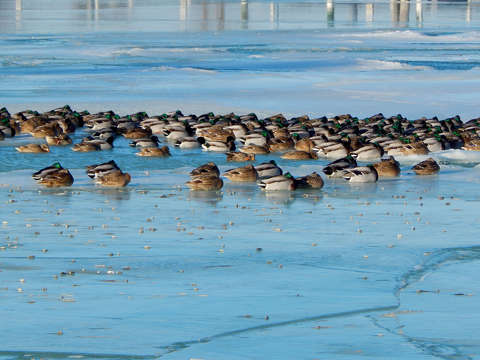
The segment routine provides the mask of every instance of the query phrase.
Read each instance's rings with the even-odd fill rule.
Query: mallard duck
[[[319,189],[321,188],[325,185],[321,176],[315,172],[312,173],[312,174],[301,177],[295,179],[295,182],[296,188],[310,188]]]
[[[315,145],[314,141],[309,138],[305,138],[298,140],[295,144],[295,150],[310,152],[314,150]]]
[[[445,144],[444,140],[440,137],[431,137],[423,140],[423,143],[426,145],[429,152],[436,152],[440,151],[445,150]]]
[[[351,183],[364,183],[375,182],[378,180],[378,176],[377,172],[373,166],[368,166],[364,167],[358,167],[350,169],[343,170],[343,178]]]
[[[270,152],[278,152],[285,151],[289,150],[293,148],[294,144],[293,140],[290,138],[273,138],[268,146]]]
[[[253,154],[247,154],[239,152],[228,152],[227,154],[226,152],[227,160],[227,161],[232,162],[238,162],[255,161],[255,155]]]
[[[235,143],[232,141],[226,142],[214,141],[201,143],[205,140],[201,138],[196,139],[202,144],[202,149],[207,150],[205,151],[223,152],[227,152],[234,151],[235,149]]]
[[[16,147],[17,152],[30,153],[45,153],[50,152],[50,150],[47,144],[26,144],[28,145],[24,145]]]
[[[357,163],[354,156],[350,155],[347,156],[342,158],[341,158],[330,163],[322,170],[326,175],[330,177],[335,178],[343,177],[343,170],[350,168],[354,168],[357,167]]]
[[[374,164],[373,165],[377,172],[379,177],[395,177],[399,175],[400,173],[400,167],[398,161],[397,162],[393,156],[389,156],[388,158],[384,159],[381,160],[381,161]]]
[[[424,155],[428,154],[428,149],[426,145],[422,142],[418,142],[414,143],[409,143],[391,147],[389,145],[388,149],[387,154],[393,156],[397,156],[420,155]]]
[[[472,139],[467,141],[466,141],[462,147],[460,147],[464,150],[469,151],[480,151],[480,140],[478,139]]]
[[[268,154],[269,152],[268,148],[265,146],[251,145],[247,145],[249,146],[243,146],[243,147],[239,149],[239,151],[248,154]]]
[[[244,124],[234,124],[236,125],[231,125],[224,128],[225,130],[229,130],[233,132],[233,134],[236,139],[245,138],[245,137],[249,130]]]
[[[248,166],[227,170],[223,175],[231,181],[234,182],[253,182],[257,180],[257,173],[253,165],[246,165]]]
[[[259,164],[260,165],[255,166],[255,170],[257,171],[258,177],[260,179],[268,178],[276,176],[282,175],[283,172],[281,168],[277,166],[276,162],[272,159],[271,161]]]
[[[190,136],[190,135],[186,130],[185,128],[173,128],[169,129],[164,129],[163,132],[168,142],[175,142],[182,139]]]
[[[87,137],[82,140],[82,144],[88,144],[96,146],[101,150],[111,150],[113,147],[113,142],[114,138],[112,137],[106,140],[99,139],[95,139],[90,137]]]
[[[83,142],[81,143],[75,144],[71,149],[76,152],[84,152],[101,151],[100,146],[97,145],[93,143]]]
[[[15,129],[9,126],[8,123],[8,119],[4,119],[7,125],[3,125],[1,121],[0,124],[0,133],[5,137],[9,138],[14,136],[15,134]],[[1,114],[0,116],[1,118]]]
[[[139,139],[148,138],[152,135],[150,130],[146,129],[139,128],[135,128],[133,129],[127,130],[122,134],[125,138],[130,139]]]
[[[37,183],[44,185],[47,187],[52,187],[71,186],[74,181],[73,177],[68,170],[62,167],[58,161],[50,166],[42,169],[36,172],[32,175],[33,179],[37,181]]]
[[[167,157],[171,156],[170,150],[169,150],[168,146],[164,146],[160,148],[156,148],[151,147],[141,148],[141,150],[137,153],[136,154],[137,156],[154,157]]]
[[[44,138],[47,136],[55,136],[60,133],[62,132],[59,126],[55,123],[46,123],[48,124],[38,126],[31,131],[31,135],[36,138]]]
[[[174,146],[177,147],[181,149],[191,149],[200,147],[200,143],[193,137],[184,137],[186,138],[179,139],[175,142]]]
[[[334,144],[326,143],[330,145],[328,145],[320,147],[316,146],[315,146],[313,150],[317,153],[318,156],[320,156],[324,157],[328,159],[336,159],[340,158],[345,157],[348,155],[348,151],[344,144],[340,143],[332,143]]]
[[[217,141],[226,143],[234,140],[234,136],[232,131],[223,128],[220,126],[217,125],[201,129],[197,128],[196,135],[203,138],[208,142],[213,142]]]
[[[314,153],[310,153],[303,151],[296,150],[292,150],[292,151],[287,152],[281,156],[282,159],[295,160],[303,160],[318,159],[317,155]]]
[[[196,168],[189,173],[192,178],[198,176],[207,176],[205,175],[219,177],[220,173],[218,168],[215,163],[211,162],[204,164]]]
[[[356,150],[352,152],[352,154],[356,154],[356,160],[359,161],[368,161],[378,159],[382,157],[383,153],[383,149],[382,149],[378,146],[374,144],[370,144],[363,146]]]
[[[68,135],[64,134],[59,134],[61,135],[53,136],[49,135],[45,136],[45,139],[48,145],[55,146],[64,146],[68,145],[72,143],[72,140]]]
[[[428,159],[421,162],[412,167],[412,168],[417,175],[430,175],[435,174],[439,172],[440,168],[437,162],[432,158],[428,158]]]
[[[186,182],[186,185],[192,190],[199,190],[208,191],[219,190],[223,187],[223,182],[218,176],[210,175],[199,175],[192,178],[192,180]]]
[[[245,136],[244,141],[244,146],[248,146],[255,145],[261,147],[267,147],[267,140],[268,132],[266,131],[261,132],[263,133],[256,133],[250,134]]]
[[[157,136],[151,136],[151,137],[135,139],[129,143],[129,146],[133,147],[148,148],[155,148],[158,146],[159,140]]]
[[[102,175],[95,178],[95,183],[102,186],[111,187],[123,187],[127,185],[131,181],[131,177],[129,173],[124,173],[120,170],[113,170],[113,171],[105,173]]]
[[[285,173],[287,174],[272,177],[261,180],[258,185],[263,189],[267,191],[291,191],[295,190],[295,181],[293,177],[290,173]]]
[[[91,178],[101,177],[102,176],[110,172],[112,172],[120,169],[113,159],[111,161],[104,163],[100,164],[96,164],[88,166],[86,168],[87,175]]]

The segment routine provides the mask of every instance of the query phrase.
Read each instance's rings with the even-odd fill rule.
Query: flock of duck
[[[435,117],[409,120],[401,115],[386,118],[381,113],[362,119],[347,114],[333,117],[310,118],[306,116],[287,118],[281,114],[260,119],[253,113],[239,116],[233,113],[221,115],[211,113],[200,115],[183,115],[179,110],[152,117],[143,112],[122,116],[109,111],[91,114],[87,111],[77,112],[66,106],[42,113],[30,110],[10,114],[6,108],[0,109],[0,140],[20,134],[26,134],[46,140],[43,144],[33,143],[16,147],[18,152],[39,153],[50,152],[50,146],[66,146],[72,144],[71,134],[81,127],[87,134],[79,143],[72,145],[71,150],[79,152],[103,151],[112,149],[116,138],[120,136],[131,140],[129,145],[138,149],[137,156],[162,157],[171,156],[169,145],[183,149],[201,148],[206,151],[224,152],[229,162],[253,162],[256,154],[281,153],[281,158],[290,160],[327,159],[334,160],[322,170],[327,177],[342,178],[350,182],[376,182],[378,178],[400,176],[400,167],[394,156],[422,155],[448,149],[480,150],[480,119],[473,119],[465,123],[457,116],[441,120]],[[322,176],[316,173],[297,178],[285,172],[273,160],[255,166],[251,164],[226,171],[223,176],[233,182],[257,182],[264,190],[293,190],[297,188],[321,188],[323,184]],[[132,178],[113,161],[88,166],[86,172],[99,186],[126,186]],[[223,184],[218,167],[212,162],[194,169],[190,174],[191,180],[185,184],[192,190],[219,190]],[[74,180],[70,172],[57,162],[33,174],[34,180],[47,187],[70,186]],[[437,173],[440,169],[434,159],[430,158],[416,165],[412,169],[417,175],[429,175]],[[357,162],[373,162],[366,166],[358,166]],[[168,145],[159,146],[161,140]]]

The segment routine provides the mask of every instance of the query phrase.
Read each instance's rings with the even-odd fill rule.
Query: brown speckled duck
[[[383,159],[379,162],[373,164],[373,165],[377,172],[379,177],[395,177],[399,176],[400,172],[400,167],[398,161],[397,162],[393,156],[389,156],[388,158]]]
[[[17,152],[30,153],[45,153],[50,152],[50,150],[47,144],[26,144],[28,145],[24,145],[16,147]]]
[[[120,170],[114,170],[103,175],[95,178],[95,183],[107,187],[123,187],[127,185],[131,181],[131,177],[129,173],[124,173]]]
[[[152,147],[143,148],[137,153],[136,154],[137,156],[150,157],[167,157],[171,156],[168,146],[164,146],[160,148],[150,148]]]
[[[412,167],[413,171],[418,175],[431,175],[435,174],[439,172],[440,168],[437,162],[432,158],[428,158],[428,159],[421,162]]]
[[[218,176],[206,175],[199,175],[194,177],[189,181],[186,182],[186,184],[191,190],[195,190],[212,191],[219,190],[223,187],[223,182]]]
[[[222,175],[224,176],[233,182],[254,182],[256,181],[258,176],[256,171],[253,165],[248,165],[246,166],[228,170]]]

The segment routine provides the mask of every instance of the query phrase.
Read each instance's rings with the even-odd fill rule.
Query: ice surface
[[[402,166],[401,177],[363,186],[350,186],[342,181],[326,180],[323,190],[267,194],[253,184],[235,185],[226,180],[222,192],[192,193],[184,186],[191,168],[212,160],[224,171],[236,165],[226,163],[224,155],[174,149],[168,159],[141,159],[123,138],[115,141],[115,149],[93,154],[76,154],[68,148],[53,148],[50,154],[15,153],[13,146],[33,141],[24,135],[0,142],[0,358],[200,359],[384,359],[479,358],[477,333],[478,246],[480,154],[458,150],[430,154],[440,163],[441,171],[437,176],[417,177],[409,168],[427,156],[398,158]],[[365,116],[380,112],[389,115],[400,113],[409,117],[461,115],[464,120],[478,116],[480,51],[478,6],[473,2],[378,2],[254,1],[12,1],[0,0],[0,101],[12,112],[30,108],[42,111],[68,103],[78,110],[161,113],[180,108],[184,113],[223,112],[317,116],[344,113]],[[84,173],[84,166],[113,159],[133,177],[126,189],[100,189]],[[71,170],[76,182],[68,189],[47,190],[33,183],[31,173],[58,160]],[[258,156],[257,163],[273,159],[296,177],[321,170],[326,160],[293,162],[273,156]],[[77,133],[75,143],[85,134]]]

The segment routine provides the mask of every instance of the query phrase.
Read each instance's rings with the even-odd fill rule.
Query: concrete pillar
[[[219,31],[223,31],[225,26],[225,5],[223,1],[220,1],[222,2],[216,4],[216,10],[217,26],[217,30]]]
[[[422,0],[416,0],[416,19],[417,25],[418,27],[422,27],[423,23],[423,5]]]
[[[352,23],[357,23],[358,21],[358,10],[359,4],[357,3],[352,3],[350,7],[350,18]]]
[[[399,20],[402,26],[408,26],[409,22],[410,2],[409,0],[400,0]]]
[[[335,13],[334,4],[334,0],[326,0],[326,8],[327,22],[327,26],[331,27],[334,26],[334,11]]]
[[[249,13],[248,6],[248,0],[241,0],[240,9],[242,25],[243,30],[248,28]]]
[[[391,19],[392,25],[397,26],[398,26],[399,20],[400,4],[398,0],[390,0],[390,9]]]
[[[278,29],[279,21],[279,4],[277,3],[271,2],[270,5],[270,23],[271,23],[275,26],[272,26],[276,29]]]
[[[367,3],[365,6],[365,18],[366,22],[371,23],[374,21],[374,4],[372,3]]]

